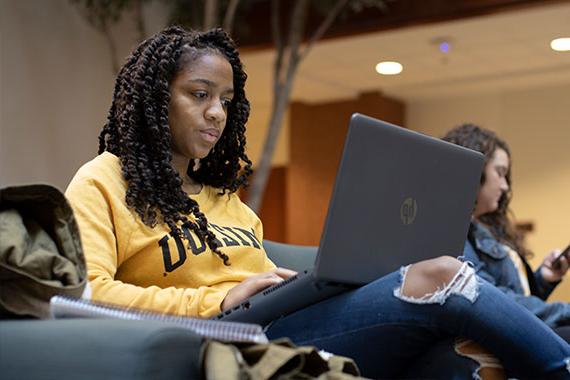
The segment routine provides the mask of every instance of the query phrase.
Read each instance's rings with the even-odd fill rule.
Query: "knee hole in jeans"
[[[443,256],[441,257],[401,268],[401,286],[394,290],[394,295],[398,298],[408,302],[417,303],[436,303],[443,304],[451,294],[460,294],[474,303],[478,295],[479,283],[474,271],[467,263],[463,263],[449,256]]]

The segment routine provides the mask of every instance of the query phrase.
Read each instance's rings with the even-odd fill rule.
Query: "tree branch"
[[[330,27],[337,17],[342,9],[343,9],[350,0],[338,0],[325,19],[319,26],[315,32],[311,37],[308,42],[305,48],[300,54],[300,60],[304,59],[308,53],[312,48],[317,41],[320,40],[325,33]]]
[[[294,7],[291,17],[289,28],[289,38],[288,43],[289,53],[289,58],[297,57],[300,45],[303,38],[305,27],[308,8],[308,0],[297,0]]]
[[[218,7],[217,0],[206,0],[204,10],[204,21],[203,28],[204,30],[208,30],[214,27],[217,23],[217,19],[216,14]]]
[[[109,49],[113,73],[116,75],[118,74],[120,65],[118,59],[117,48],[109,27],[105,20],[101,20],[101,24],[99,28],[98,28],[105,38]]]
[[[224,17],[223,26],[224,30],[229,33],[232,31],[235,16],[239,2],[239,0],[230,0]]]
[[[147,36],[144,16],[143,11],[143,7],[142,0],[135,0],[133,4],[135,21],[136,21],[136,25],[138,37],[138,43],[142,42]]]
[[[279,92],[281,72],[283,64],[284,52],[284,48],[281,33],[279,19],[279,0],[271,0],[271,26],[272,36],[275,44],[276,52],[276,56],[274,66],[273,80],[274,94],[276,94]]]

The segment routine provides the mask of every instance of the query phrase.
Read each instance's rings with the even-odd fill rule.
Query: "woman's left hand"
[[[556,282],[561,280],[564,276],[568,270],[570,265],[567,258],[564,257],[559,261],[560,265],[558,268],[553,268],[552,264],[561,252],[560,250],[554,250],[545,258],[542,264],[541,269],[541,275],[546,281],[551,282]]]

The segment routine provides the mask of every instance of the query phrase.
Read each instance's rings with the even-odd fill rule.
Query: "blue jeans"
[[[555,334],[543,322],[488,283],[474,276],[475,295],[469,298],[460,292],[429,300],[415,302],[397,295],[396,290],[400,289],[403,275],[394,272],[362,287],[342,294],[306,308],[273,322],[266,331],[269,338],[287,337],[299,345],[313,345],[330,352],[355,359],[364,376],[376,378],[401,376],[414,360],[429,349],[434,342],[454,336],[461,336],[478,342],[496,355],[501,361],[509,375],[524,379],[532,378],[551,379],[569,379],[570,346]]]

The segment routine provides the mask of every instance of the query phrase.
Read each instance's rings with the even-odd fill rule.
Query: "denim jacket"
[[[545,302],[548,297],[559,283],[550,283],[543,278],[540,273],[540,266],[534,273],[523,256],[521,259],[525,267],[531,293],[530,297],[525,295],[520,280],[519,273],[509,255],[507,248],[496,239],[487,228],[478,223],[474,222],[470,226],[468,238],[464,248],[463,257],[472,263],[479,276],[497,287],[549,325],[553,327],[570,324],[570,304],[563,302]]]

